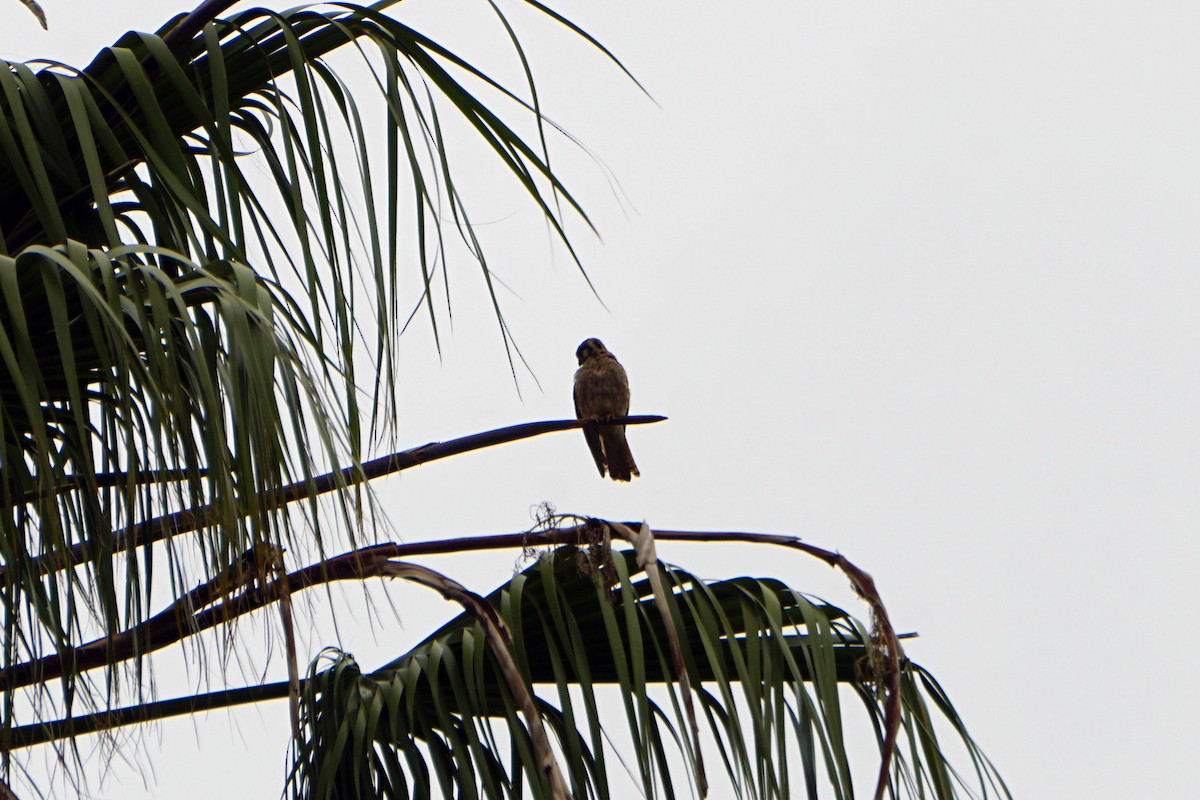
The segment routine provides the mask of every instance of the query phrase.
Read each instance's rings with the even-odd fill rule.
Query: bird
[[[626,371],[598,338],[588,338],[575,350],[579,366],[574,376],[574,402],[577,419],[595,422],[628,415],[630,404],[630,389]],[[633,476],[640,476],[627,442],[624,425],[597,426],[587,425],[582,429],[601,477],[607,475],[616,481],[630,481]]]

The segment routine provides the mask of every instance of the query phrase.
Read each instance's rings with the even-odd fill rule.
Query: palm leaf
[[[449,218],[469,240],[469,215],[440,132],[446,115],[462,118],[561,234],[560,205],[581,216],[580,207],[550,171],[544,149],[530,145],[484,101],[516,99],[459,56],[384,13],[391,2],[277,12],[256,8],[215,20],[179,17],[155,34],[129,32],[85,67],[7,62],[0,65],[0,497],[0,582],[6,619],[4,670],[137,625],[151,612],[158,568],[175,597],[226,569],[246,550],[265,541],[297,558],[325,553],[330,529],[315,501],[298,511],[265,502],[272,489],[330,472],[343,490],[362,478],[356,471],[373,439],[388,434],[394,414],[394,345],[402,321],[399,264],[413,262],[435,332],[439,306],[435,274],[448,268],[441,220]],[[345,85],[340,50],[366,64],[376,83],[375,101]],[[341,532],[354,542],[367,498],[342,490],[337,496]],[[163,521],[202,507],[206,515],[177,537]],[[166,536],[165,551],[137,547],[138,532],[153,528]],[[63,686],[70,714],[76,674],[66,671]],[[365,120],[370,110],[383,110],[381,133]],[[363,386],[355,363],[375,366]],[[88,705],[104,705],[104,694],[88,693]],[[519,100],[517,112],[541,116]]]
[[[689,765],[687,727],[663,616],[657,611],[652,583],[633,553],[566,547],[550,552],[487,597],[513,635],[513,656],[529,686],[537,688],[543,724],[554,734],[574,796],[603,798],[624,794],[613,782],[627,771],[610,763],[615,754],[609,739],[625,719],[630,734],[628,774],[643,796],[679,796],[679,765]],[[876,719],[884,712],[862,667],[872,646],[866,629],[840,609],[806,597],[775,580],[744,578],[706,583],[676,567],[660,567],[673,590],[674,617],[707,725],[709,746],[717,747],[737,797],[817,796],[821,785],[834,797],[853,797],[841,712],[845,687],[856,689]],[[429,796],[505,797],[520,793],[529,738],[475,615],[464,614],[442,627],[409,652],[370,674],[363,673],[351,655],[331,650],[314,663],[303,699],[303,735],[296,748],[292,794],[304,798]],[[934,724],[925,698],[933,689],[918,666],[905,667],[903,707],[907,733],[920,758],[900,757],[891,789],[899,796],[950,798],[969,788],[967,782],[949,770],[939,749],[929,746]],[[970,751],[983,792],[1003,786],[938,690],[934,702]],[[790,768],[788,758],[798,756],[804,765],[799,774]],[[437,789],[424,782],[436,775]],[[802,775],[804,788],[791,786]]]

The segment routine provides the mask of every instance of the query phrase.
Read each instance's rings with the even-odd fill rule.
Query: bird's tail
[[[611,426],[601,432],[609,475],[615,481],[630,481],[632,476],[640,476],[639,472],[627,442],[624,426]]]

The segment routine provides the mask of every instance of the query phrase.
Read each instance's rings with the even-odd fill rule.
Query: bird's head
[[[578,364],[582,365],[586,360],[594,355],[608,352],[602,342],[596,338],[589,338],[580,344],[576,351]]]

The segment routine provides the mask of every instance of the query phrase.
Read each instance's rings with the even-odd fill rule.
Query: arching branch
[[[343,489],[423,464],[464,453],[535,436],[593,425],[641,425],[665,421],[668,417],[656,415],[635,415],[596,422],[573,419],[532,422],[496,429],[441,442],[433,442],[318,476],[309,481],[299,481],[273,491],[264,492],[264,508],[270,512],[292,503]],[[157,517],[126,529],[115,538],[112,548],[115,552],[142,547],[162,540],[165,536],[193,532],[216,522],[215,507],[210,504]],[[64,554],[48,554],[32,560],[31,567],[34,574],[44,574],[76,566],[92,558],[85,544],[75,544]],[[6,565],[0,567],[0,578],[7,571]]]

